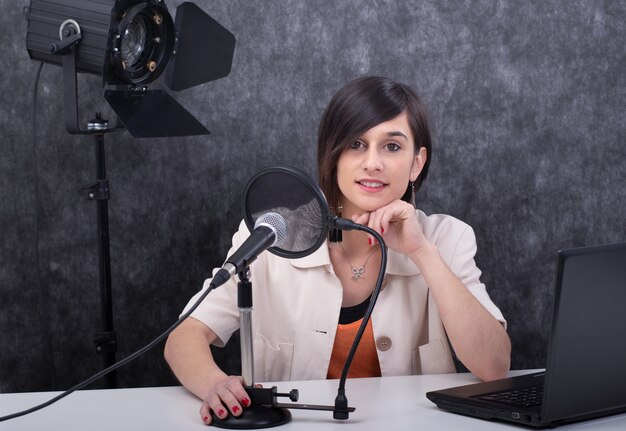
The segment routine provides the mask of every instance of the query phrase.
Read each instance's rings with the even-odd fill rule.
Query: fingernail
[[[206,424],[207,423],[209,418],[206,416],[204,418],[203,416],[203,420]]]
[[[384,233],[384,228],[381,227],[381,233]]]
[[[237,406],[233,406],[232,409],[233,413],[237,413],[239,411],[239,407]]]
[[[245,408],[246,407],[249,406],[250,402],[247,398],[243,398],[241,402]]]
[[[371,238],[368,238],[368,243],[371,247],[372,244],[372,242]]]
[[[220,417],[224,416],[225,412],[223,409],[220,409],[217,413],[218,416]]]

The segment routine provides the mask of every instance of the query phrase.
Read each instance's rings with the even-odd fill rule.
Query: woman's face
[[[347,148],[343,151],[338,160],[337,169],[337,182],[342,195],[340,201],[343,206],[343,217],[349,217],[353,214],[374,211],[402,197],[406,190],[409,180],[414,181],[418,176],[425,162],[426,156],[426,151],[423,147],[416,155],[414,139],[409,126],[407,114],[403,113],[389,121],[381,123],[368,130]]]

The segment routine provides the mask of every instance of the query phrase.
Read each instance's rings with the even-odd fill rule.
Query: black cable
[[[50,320],[48,309],[49,299],[49,292],[44,286],[41,273],[40,244],[41,224],[39,206],[40,199],[39,174],[37,143],[38,139],[37,103],[38,95],[38,86],[44,62],[39,62],[33,87],[32,98],[32,139],[33,155],[34,173],[35,227],[35,265],[37,272],[37,283],[40,299],[40,324],[43,335],[45,348],[48,358],[47,362],[50,368],[50,383],[53,389],[56,385],[56,379],[49,322]]]
[[[365,226],[354,224],[352,229],[366,232],[374,236],[380,245],[381,253],[381,261],[380,268],[375,288],[372,294],[369,305],[366,311],[349,353],[346,359],[340,380],[338,390],[338,394],[335,400],[335,408],[333,412],[333,418],[343,420],[348,419],[349,414],[348,407],[348,402],[345,393],[345,385],[349,369],[361,339],[367,325],[376,302],[382,287],[382,284],[386,269],[387,259],[387,248],[381,235],[377,232]]]
[[[0,422],[27,415],[51,405],[74,392],[81,389],[99,379],[109,373],[129,363],[150,350],[163,340],[191,314],[214,288],[221,285],[220,281],[225,281],[220,280],[216,282],[212,282],[204,293],[200,297],[189,310],[164,332],[147,345],[129,356],[105,369],[53,398],[43,403],[28,409],[8,415],[0,417]]]
[[[194,311],[212,290],[225,282],[230,277],[229,273],[222,275],[218,273],[213,277],[213,281],[192,307],[164,332],[147,345],[129,356],[105,369],[46,402],[25,410],[8,415],[0,417],[0,422],[27,415],[49,406],[64,398],[74,392],[81,389],[113,371],[133,361],[153,348],[162,341]],[[345,385],[349,369],[376,302],[381,290],[387,262],[387,248],[381,235],[368,227],[351,223],[351,229],[364,231],[374,236],[381,246],[381,263],[376,285],[368,306],[345,363],[339,383],[338,394],[335,400],[335,407],[333,413],[334,419],[347,419],[349,414],[347,398],[345,396]]]

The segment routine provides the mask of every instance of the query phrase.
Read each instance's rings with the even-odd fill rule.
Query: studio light
[[[183,3],[177,8],[174,22],[163,0],[31,0],[28,11],[27,50],[32,59],[63,66],[65,119],[66,128],[71,133],[98,133],[92,128],[83,129],[78,125],[77,106],[76,73],[81,72],[101,75],[103,79],[104,97],[114,110],[123,126],[135,137],[162,137],[207,134],[208,130],[164,90],[148,90],[147,86],[164,74],[166,87],[176,92],[227,76],[230,72],[235,44],[235,36],[190,1]],[[110,128],[108,124],[97,127]]]
[[[99,257],[99,277],[102,318],[102,330],[95,334],[96,352],[102,356],[105,369],[115,364],[117,344],[113,321],[108,215],[109,185],[106,173],[104,134],[126,128],[134,137],[147,138],[201,135],[210,133],[201,123],[163,89],[149,90],[147,86],[163,75],[165,84],[170,90],[179,91],[227,76],[230,72],[235,44],[235,36],[191,2],[184,2],[177,9],[174,22],[163,0],[31,0],[26,12],[28,22],[27,37],[27,49],[30,57],[41,62],[61,65],[63,69],[63,98],[65,127],[69,133],[94,136],[96,158],[96,179],[82,189],[90,200],[96,201]],[[78,115],[77,72],[101,75],[105,98],[119,119],[112,125],[97,112],[84,128],[79,124]],[[106,375],[106,387],[117,387],[115,372]]]

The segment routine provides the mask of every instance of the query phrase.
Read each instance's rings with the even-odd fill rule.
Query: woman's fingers
[[[240,416],[242,412],[242,407],[246,407],[250,405],[249,395],[245,391],[240,377],[235,377],[231,376],[226,381],[225,387],[223,388],[219,394],[222,400],[234,416]]]
[[[227,417],[229,413],[239,417],[243,413],[243,408],[250,406],[250,399],[243,386],[242,380],[240,376],[230,376],[216,383],[210,394],[203,400],[200,410],[200,415],[203,422],[208,425],[212,422],[211,412],[220,419]]]
[[[204,423],[208,425],[212,422],[212,417],[211,412],[221,419],[225,418],[228,414],[218,395],[214,394],[209,397],[203,401],[200,410],[200,415]]]
[[[413,231],[417,220],[414,207],[403,201],[397,200],[387,205],[372,212],[353,217],[353,221],[360,224],[366,225],[377,232],[385,238],[391,241],[390,246],[395,245],[395,242],[404,231],[406,226],[410,226],[408,231]],[[371,247],[377,245],[377,241],[373,236],[368,234],[368,242]]]

